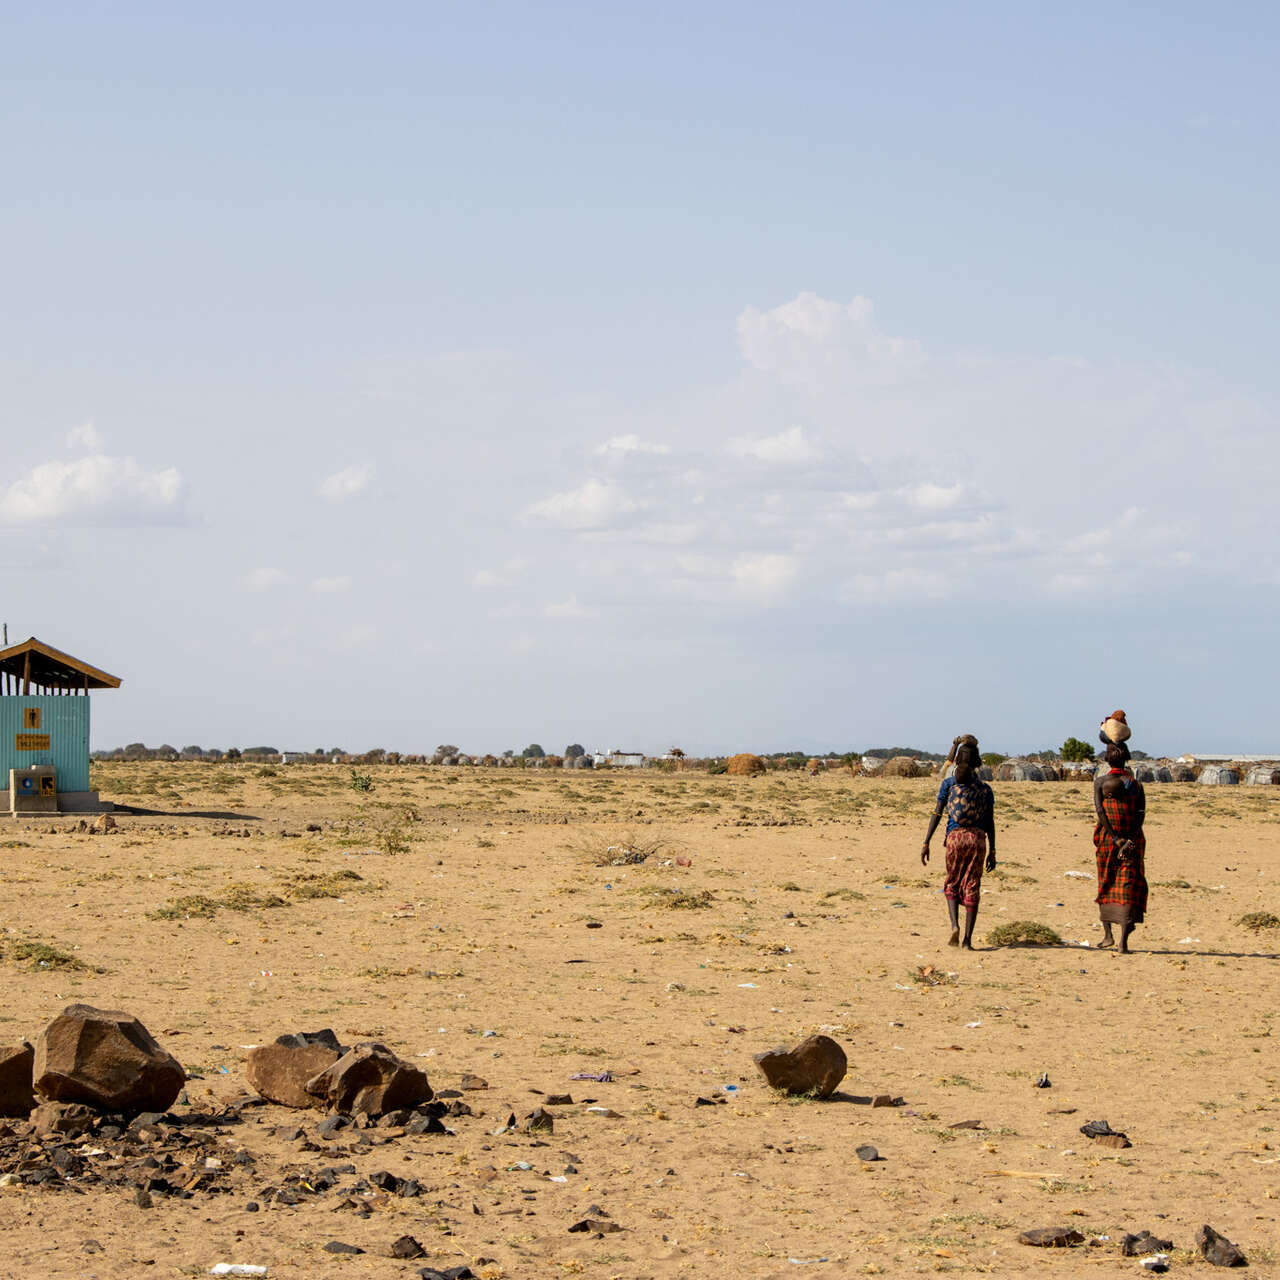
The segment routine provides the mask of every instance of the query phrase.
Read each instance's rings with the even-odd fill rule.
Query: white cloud
[[[913,505],[918,508],[930,510],[944,510],[952,508],[959,504],[965,493],[965,486],[961,484],[946,486],[933,483],[926,483],[915,486],[909,490],[907,495]]]
[[[488,588],[503,585],[503,581],[498,574],[486,569],[476,571],[472,579],[472,584],[477,587]]]
[[[318,491],[321,497],[331,500],[342,500],[356,496],[366,490],[373,477],[374,469],[370,464],[346,468],[330,475],[321,482]]]
[[[345,575],[328,578],[324,577],[315,579],[312,584],[313,591],[322,594],[334,594],[348,591],[352,585],[351,579]]]
[[[565,528],[580,530],[598,529],[617,523],[619,519],[635,511],[637,504],[625,495],[622,490],[613,484],[592,478],[576,489],[554,495],[529,507],[528,513]]]
[[[545,617],[557,619],[580,619],[590,616],[590,610],[581,604],[575,596],[561,603],[549,603],[542,609]]]
[[[817,449],[806,439],[802,427],[796,426],[776,435],[753,439],[736,439],[729,445],[731,452],[742,457],[750,457],[767,463],[792,464],[809,461],[817,455]]]
[[[0,492],[0,522],[11,524],[58,523],[87,526],[130,526],[178,523],[184,516],[186,486],[178,469],[146,470],[132,458],[118,458],[95,454],[71,462],[51,461],[36,466],[27,475]]]
[[[853,574],[842,586],[839,597],[845,602],[865,605],[888,604],[900,604],[907,601],[918,603],[940,600],[954,594],[956,586],[943,572],[917,568],[887,568],[879,572]]]
[[[793,556],[779,553],[767,553],[741,556],[733,563],[730,572],[739,589],[754,596],[769,598],[777,595],[794,577],[796,570],[796,561]]]
[[[67,444],[69,448],[82,450],[92,453],[99,452],[102,446],[98,431],[92,422],[86,422],[69,431],[67,437]]]
[[[668,445],[643,441],[635,434],[625,434],[613,437],[596,447],[595,452],[599,456],[622,455],[637,453],[659,455],[665,455],[671,453]]]
[[[249,573],[246,578],[247,584],[255,590],[265,590],[286,581],[286,575],[282,570],[272,567],[260,567]]]
[[[739,346],[744,357],[752,367],[803,382],[837,369],[842,375],[856,374],[861,379],[879,383],[900,379],[922,359],[922,347],[916,342],[883,334],[876,325],[872,300],[859,296],[846,305],[805,291],[790,302],[766,311],[748,307],[738,319]]]

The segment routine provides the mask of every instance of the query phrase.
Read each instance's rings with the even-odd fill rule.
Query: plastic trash
[[[1091,878],[1090,873],[1072,870],[1063,873],[1064,877],[1079,878],[1083,878],[1087,879]]]
[[[1160,1272],[1166,1271],[1170,1264],[1170,1256],[1166,1253],[1157,1253],[1140,1259],[1140,1265],[1149,1271]]]
[[[734,1084],[725,1084],[721,1086],[723,1092],[728,1093],[735,1093],[739,1092],[739,1086]]]
[[[224,1263],[216,1264],[210,1268],[209,1274],[224,1276],[265,1276],[269,1273],[267,1266],[241,1263]]]

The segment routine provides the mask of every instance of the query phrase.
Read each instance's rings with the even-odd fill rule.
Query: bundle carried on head
[[[1125,712],[1121,710],[1116,710],[1108,717],[1103,720],[1100,727],[1100,739],[1104,744],[1121,746],[1131,737],[1131,730],[1127,723]]]
[[[957,736],[954,740],[946,760],[948,764],[954,763],[961,747],[971,747],[977,754],[978,741],[973,734],[963,734]]]

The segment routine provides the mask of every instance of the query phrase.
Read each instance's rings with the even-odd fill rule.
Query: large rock
[[[255,1047],[248,1055],[246,1073],[248,1081],[258,1094],[269,1101],[293,1108],[317,1107],[323,1105],[321,1101],[307,1092],[307,1083],[338,1061],[345,1051],[332,1030],[327,1029],[317,1032],[282,1035],[273,1044]]]
[[[1069,1227],[1053,1227],[1049,1228],[1034,1228],[1021,1232],[1018,1237],[1019,1242],[1028,1245],[1047,1248],[1070,1247],[1083,1243],[1085,1237],[1079,1232]]]
[[[35,1105],[33,1090],[33,1074],[34,1052],[32,1045],[24,1042],[20,1047],[0,1049],[0,1116],[15,1117],[28,1115]]]
[[[1247,1265],[1246,1257],[1236,1245],[1209,1226],[1203,1224],[1196,1236],[1196,1242],[1202,1256],[1212,1265],[1230,1267]]]
[[[825,1034],[810,1037],[790,1051],[780,1048],[755,1055],[754,1060],[772,1088],[784,1090],[792,1095],[807,1094],[826,1099],[837,1087],[847,1073],[847,1057],[841,1046]]]
[[[362,1113],[375,1117],[390,1111],[417,1106],[432,1099],[433,1093],[425,1072],[398,1058],[386,1045],[373,1042],[357,1046],[306,1083],[306,1091],[324,1105],[342,1114]]]
[[[78,1102],[111,1112],[166,1111],[177,1098],[185,1082],[185,1072],[178,1060],[163,1050],[138,1019],[124,1012],[100,1010],[84,1004],[73,1004],[51,1022],[36,1040],[33,1068],[35,1094],[50,1101]]]

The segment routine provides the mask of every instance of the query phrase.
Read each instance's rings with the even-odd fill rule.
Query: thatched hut
[[[896,756],[887,761],[880,771],[881,776],[900,778],[914,778],[922,776],[925,772],[914,757],[908,756]]]
[[[1014,759],[1005,761],[998,765],[995,772],[995,780],[1021,782],[1026,781],[1043,782],[1045,778],[1044,772],[1039,764],[1030,761]]]
[[[1170,768],[1157,762],[1144,762],[1135,762],[1132,767],[1133,775],[1137,781],[1145,783],[1170,783],[1174,781],[1173,775]]]
[[[1257,764],[1250,768],[1245,777],[1245,785],[1280,785],[1280,769],[1270,764]]]
[[[1202,785],[1239,785],[1239,774],[1235,769],[1225,766],[1211,764],[1203,766],[1198,775],[1196,781]]]
[[[729,758],[726,767],[726,773],[735,776],[757,776],[766,772],[766,766],[764,760],[759,756],[749,753],[740,753]]]
[[[1063,781],[1091,781],[1096,773],[1097,766],[1091,762],[1064,762],[1062,766],[1061,775]]]
[[[861,757],[861,772],[864,774],[877,774],[883,769],[887,762],[886,758],[872,755],[865,755]]]
[[[806,768],[810,777],[815,777],[825,769],[824,762],[816,758],[812,758],[807,763]]]

